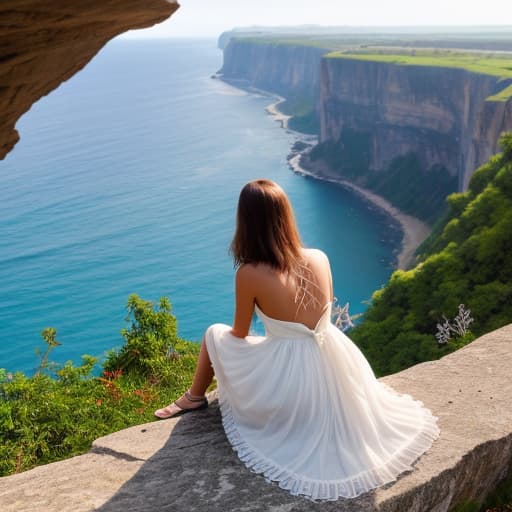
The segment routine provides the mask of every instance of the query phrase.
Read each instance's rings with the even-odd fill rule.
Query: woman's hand
[[[257,274],[253,265],[245,264],[238,268],[235,279],[235,315],[231,334],[240,338],[244,338],[249,334],[249,330],[253,314],[256,294]]]

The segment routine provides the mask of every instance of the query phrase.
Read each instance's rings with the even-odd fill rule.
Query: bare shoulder
[[[261,264],[252,264],[248,263],[240,266],[237,270],[235,280],[237,289],[255,296],[259,294],[263,288],[271,286],[274,279],[275,279],[275,275],[269,272],[269,267]]]
[[[255,273],[255,266],[251,264],[241,264],[236,271],[236,278],[244,280],[245,279],[250,279]]]
[[[303,253],[309,263],[329,263],[328,257],[322,250],[313,248],[304,248]]]
[[[256,280],[262,277],[262,275],[268,272],[268,270],[265,265],[248,263],[244,263],[237,269],[236,276],[237,280],[247,281],[251,281]]]

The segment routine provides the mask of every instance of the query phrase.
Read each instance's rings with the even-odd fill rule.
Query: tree
[[[160,360],[168,358],[174,354],[177,338],[176,318],[171,314],[171,305],[169,300],[165,297],[160,298],[158,309],[154,309],[154,304],[150,301],[143,300],[136,293],[129,296],[126,308],[128,313],[125,321],[130,322],[130,327],[121,331],[125,342],[121,349],[110,353],[105,364],[105,370],[110,371],[121,370],[125,373],[134,373],[143,376],[151,375],[155,369],[155,365]]]

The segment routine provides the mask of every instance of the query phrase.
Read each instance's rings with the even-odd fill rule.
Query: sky
[[[256,25],[272,26],[277,25],[298,25],[307,24],[364,26],[445,25],[502,25],[506,23],[512,26],[512,0],[487,0],[485,2],[470,0],[307,0],[179,0],[181,7],[170,19],[150,29],[129,32],[125,37],[216,37],[222,32],[234,27]]]

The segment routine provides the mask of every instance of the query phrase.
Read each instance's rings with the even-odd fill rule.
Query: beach
[[[273,117],[275,121],[280,123],[282,128],[288,129],[288,121],[293,116],[286,115],[281,112],[278,108],[279,104],[283,103],[286,99],[277,95],[277,101],[269,105],[265,108],[266,112]]]
[[[313,178],[335,183],[361,196],[388,214],[399,223],[403,233],[402,245],[399,253],[397,257],[397,268],[402,269],[407,269],[413,266],[414,262],[414,253],[421,243],[427,238],[431,231],[431,227],[422,221],[414,217],[404,213],[394,206],[385,198],[367,189],[355,184],[341,178],[335,173],[324,168],[307,169],[301,166],[301,159],[304,153],[309,151],[309,149],[293,154],[289,160],[289,166],[295,172],[305,176],[309,176]]]

